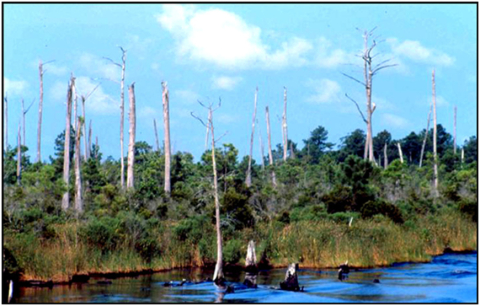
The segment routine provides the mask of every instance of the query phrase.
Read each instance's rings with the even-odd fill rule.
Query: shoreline
[[[20,278],[18,285],[20,287],[27,288],[31,287],[44,288],[52,288],[53,286],[70,285],[77,283],[87,283],[90,278],[97,278],[112,279],[128,277],[135,277],[143,275],[148,275],[180,269],[204,269],[213,265],[208,264],[203,266],[193,266],[151,269],[143,269],[135,271],[126,271],[92,272],[86,272],[72,275],[68,280],[63,279],[58,281],[51,279],[46,281],[36,279]],[[430,260],[426,260],[395,262],[388,265],[360,266],[351,265],[350,268],[357,270],[377,268],[383,268],[390,267],[396,264],[413,263],[426,263],[431,262],[432,258]],[[466,254],[474,252],[478,252],[478,249],[470,249],[454,250],[448,247],[446,247],[441,253],[429,255],[432,257],[448,254]],[[240,271],[244,271],[244,266],[239,264],[235,264],[231,265],[224,265],[224,272]],[[261,271],[265,271],[275,269],[280,269],[288,267],[288,265],[271,263],[269,268],[259,269]],[[336,269],[339,267],[328,267],[302,266],[300,262],[300,270],[307,269],[311,270],[315,269],[319,270],[326,269]]]

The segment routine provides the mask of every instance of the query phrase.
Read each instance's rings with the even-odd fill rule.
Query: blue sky
[[[159,136],[163,139],[163,123],[161,97],[161,81],[167,81],[170,92],[171,133],[173,150],[191,152],[197,160],[204,150],[205,128],[190,115],[191,111],[206,118],[206,111],[195,101],[216,102],[221,96],[223,106],[213,115],[217,135],[228,132],[221,142],[234,144],[239,150],[239,156],[248,155],[255,87],[259,87],[257,119],[266,146],[265,106],[269,105],[273,145],[281,142],[280,118],[283,110],[283,85],[288,89],[288,135],[301,148],[313,129],[322,124],[329,132],[329,141],[339,145],[341,138],[354,130],[365,126],[353,103],[345,98],[345,93],[357,100],[361,107],[365,108],[365,93],[361,85],[343,76],[342,72],[362,79],[362,63],[358,56],[363,46],[362,33],[355,28],[370,30],[376,26],[378,61],[389,59],[398,66],[381,71],[373,80],[373,100],[377,106],[373,119],[373,134],[386,129],[397,139],[413,131],[418,132],[425,127],[431,98],[431,70],[436,69],[437,105],[438,121],[453,134],[453,106],[458,106],[457,132],[458,144],[477,132],[477,61],[476,4],[249,4],[198,4],[194,5],[124,4],[4,4],[4,68],[4,92],[9,98],[9,145],[15,146],[23,96],[26,105],[36,99],[27,116],[26,142],[31,157],[35,158],[39,92],[38,61],[56,60],[45,66],[42,141],[42,160],[53,154],[54,140],[65,127],[65,105],[67,84],[71,72],[77,77],[77,86],[80,94],[87,94],[102,80],[99,87],[86,103],[86,118],[93,121],[93,137],[97,136],[104,156],[120,157],[119,132],[119,85],[111,80],[120,80],[120,69],[102,58],[107,57],[120,63],[121,57],[120,45],[127,50],[126,85],[135,82],[137,109],[137,141],[143,140],[154,146],[153,118],[157,120]],[[256,131],[254,158],[259,159],[258,135]],[[128,140],[128,112],[126,108],[125,125],[125,144]]]

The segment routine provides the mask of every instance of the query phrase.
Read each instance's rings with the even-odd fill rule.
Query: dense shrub
[[[227,241],[224,248],[223,249],[224,259],[226,263],[235,264],[239,262],[243,255],[242,250],[242,242],[236,239],[232,239]]]
[[[394,205],[383,200],[379,200],[375,201],[370,201],[364,204],[361,210],[361,214],[363,218],[370,218],[375,215],[380,214],[388,217],[396,223],[403,223],[404,221],[401,211]]]
[[[478,202],[465,199],[462,199],[458,205],[459,210],[470,218],[474,222],[478,222]]]

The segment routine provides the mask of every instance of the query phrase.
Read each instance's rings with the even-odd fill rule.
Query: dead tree
[[[21,150],[21,124],[19,123],[18,131],[17,148],[17,181],[18,185],[21,185],[21,161],[22,157]]]
[[[345,76],[364,86],[366,93],[366,108],[367,114],[366,119],[361,111],[356,101],[347,96],[352,101],[355,103],[367,127],[367,132],[364,153],[364,159],[369,159],[369,161],[374,162],[372,134],[372,117],[376,107],[375,103],[372,102],[372,96],[373,76],[383,69],[390,67],[396,66],[396,64],[388,64],[390,59],[385,60],[376,65],[373,64],[373,60],[378,54],[373,55],[372,52],[377,45],[375,38],[369,46],[369,38],[371,38],[376,27],[370,31],[364,31],[363,37],[364,39],[364,48],[362,57],[364,65],[364,81],[361,81],[349,75],[342,73]]]
[[[246,179],[245,183],[247,187],[251,187],[252,182],[251,177],[251,171],[252,155],[253,151],[254,133],[255,127],[256,113],[257,105],[258,87],[257,87],[255,92],[254,105],[254,111],[252,121],[252,128],[250,144],[250,150],[248,166],[246,174]]]
[[[75,79],[72,74],[68,89],[67,96],[67,102],[66,123],[64,145],[64,157],[63,176],[63,180],[67,189],[62,198],[62,208],[65,212],[69,207],[69,183],[70,161],[70,131],[71,121],[72,99],[73,88],[75,85]]]
[[[156,121],[157,120],[153,119],[154,126],[154,130],[156,142],[156,151],[159,152],[160,152],[159,141],[157,129]]]
[[[438,194],[438,181],[437,150],[437,126],[436,105],[435,80],[435,70],[433,70],[432,73],[432,88],[433,110],[433,121],[434,126],[433,129],[433,148],[434,166],[433,164],[434,170],[434,194],[437,198]]]
[[[49,63],[53,62],[54,61],[50,61],[43,64],[41,60],[39,62],[39,69],[40,89],[39,112],[39,116],[37,130],[37,162],[41,162],[41,132],[42,122],[43,102],[43,74],[44,76],[43,66]]]
[[[92,145],[92,121],[90,118],[89,126],[88,143],[88,149],[87,154],[89,159],[91,156],[91,152],[90,152]],[[86,142],[86,139],[85,140]]]
[[[127,176],[127,188],[134,188],[134,158],[135,160],[134,151],[135,144],[136,122],[135,103],[134,82],[128,87],[129,95],[129,138],[128,153]]]
[[[164,147],[165,153],[164,151],[165,157],[165,178],[164,189],[167,194],[170,194],[171,190],[171,183],[170,179],[171,173],[171,159],[170,136],[170,132],[169,109],[169,94],[167,84],[166,82],[162,82],[163,91],[162,96],[163,107],[164,127]]]
[[[21,101],[22,107],[22,117],[23,135],[23,146],[25,146],[26,142],[25,143],[26,137],[26,122],[25,117],[32,105],[33,105],[34,101],[34,99],[31,103],[27,108],[26,110],[24,107],[24,100],[23,97]]]
[[[397,144],[400,160],[403,165],[404,160],[403,157],[402,148],[401,150],[401,145],[398,141]]]
[[[4,97],[5,105],[5,152],[8,152],[8,100],[7,96]]]
[[[243,284],[247,286],[249,288],[257,288],[256,280],[257,280],[258,269],[256,261],[255,246],[254,240],[250,240],[248,244],[246,260],[245,261],[246,263],[245,272],[246,270],[245,277]]]
[[[457,107],[455,104],[454,109],[454,127],[453,144],[453,152],[455,156],[456,154],[456,124],[457,111]]]
[[[387,143],[385,143],[384,146],[384,169],[387,169],[388,165],[388,161],[387,148]]]
[[[96,136],[95,147],[95,159],[99,158],[98,157],[99,146],[98,143],[98,136]]]
[[[208,107],[203,104],[199,101],[200,105],[208,109],[208,120],[206,125],[200,118],[195,116],[192,111],[191,115],[202,123],[206,127],[208,126],[211,133],[211,154],[213,169],[213,183],[214,191],[215,211],[216,221],[217,243],[217,260],[213,276],[213,280],[217,285],[224,284],[223,263],[223,246],[221,229],[220,222],[221,224],[220,215],[220,207],[218,189],[217,170],[216,166],[215,151],[215,144],[223,135],[217,140],[215,138],[214,133],[213,116],[213,112],[217,110],[221,105],[221,101],[220,99],[218,106],[214,108],[212,104],[209,104]]]
[[[118,63],[109,58],[103,57],[107,60],[118,67],[122,70],[121,76],[120,87],[120,161],[121,165],[120,184],[123,190],[125,186],[125,176],[124,172],[125,168],[124,161],[124,103],[124,89],[125,75],[126,55],[126,51],[120,45],[120,49],[122,53],[122,64]]]
[[[264,146],[263,142],[262,135],[260,128],[258,130],[260,146],[261,159],[262,169],[263,171],[265,167],[264,154]],[[258,121],[257,122],[258,124]]]
[[[272,168],[271,177],[272,175],[272,183],[275,188],[277,184],[276,181],[276,177],[275,172],[273,169],[273,157],[271,143],[271,132],[270,127],[269,110],[267,105],[266,108],[266,117],[267,131],[268,143],[269,163]]]
[[[298,267],[298,263],[293,263],[289,265],[285,276],[285,280],[284,281],[280,283],[280,289],[290,291],[303,291],[303,286],[301,289],[298,282],[298,272],[297,274]]]
[[[287,119],[287,89],[288,88],[284,87],[284,109],[282,118],[282,122],[283,148],[283,159],[285,162],[287,158],[288,142],[288,138]]]
[[[428,115],[427,126],[424,137],[422,145],[420,159],[419,164],[419,168],[421,168],[422,167],[422,163],[423,159],[424,151],[426,145],[426,141],[428,136],[430,122],[431,120],[431,116],[433,105],[430,108],[429,114]]]
[[[83,211],[82,188],[81,174],[80,165],[81,161],[80,154],[81,148],[80,150],[80,145],[81,133],[82,125],[84,125],[84,119],[79,116],[76,120],[75,146],[75,166],[74,164],[75,170],[75,210],[77,214]]]

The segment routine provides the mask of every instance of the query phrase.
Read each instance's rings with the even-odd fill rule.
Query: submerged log
[[[280,283],[280,288],[281,290],[294,291],[303,291],[303,286],[301,289],[298,282],[298,277],[297,273],[298,267],[298,263],[292,263],[288,268],[285,277],[285,281]]]

